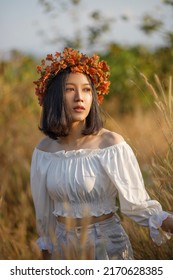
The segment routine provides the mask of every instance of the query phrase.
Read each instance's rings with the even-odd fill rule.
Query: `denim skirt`
[[[70,260],[86,260],[90,259],[95,260],[128,260],[133,259],[133,253],[131,245],[128,237],[120,222],[120,219],[115,215],[110,218],[100,222],[88,225],[81,226],[77,226],[72,228],[68,228],[64,223],[57,222],[56,231],[56,241],[53,259]]]

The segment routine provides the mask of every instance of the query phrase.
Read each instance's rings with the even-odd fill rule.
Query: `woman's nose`
[[[82,91],[79,89],[77,89],[75,93],[75,101],[83,101]]]

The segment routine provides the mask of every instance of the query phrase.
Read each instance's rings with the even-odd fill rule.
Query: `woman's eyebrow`
[[[66,85],[77,85],[74,83],[70,82],[66,82]],[[83,84],[81,85],[87,85],[91,86],[90,83],[85,83]]]

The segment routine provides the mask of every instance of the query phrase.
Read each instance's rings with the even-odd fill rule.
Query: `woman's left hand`
[[[162,227],[161,225],[162,230],[166,232],[173,233],[173,215],[171,218],[170,216],[168,217],[162,222]]]

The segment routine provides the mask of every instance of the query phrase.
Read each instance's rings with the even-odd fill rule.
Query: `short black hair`
[[[67,78],[71,71],[69,68],[67,68],[56,75],[50,82],[47,87],[43,103],[42,115],[39,129],[46,135],[55,140],[59,137],[64,137],[68,135],[70,128],[71,120],[66,107],[64,99],[65,83]],[[86,75],[92,88],[92,93],[93,97],[90,111],[86,119],[86,124],[84,129],[82,132],[83,135],[87,135],[94,134],[98,133],[103,126],[103,122],[101,116],[101,110],[97,98],[97,94],[93,83],[88,75]]]

